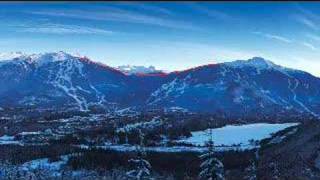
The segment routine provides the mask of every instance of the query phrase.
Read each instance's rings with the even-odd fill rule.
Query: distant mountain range
[[[162,73],[164,72],[160,70],[156,70],[154,66],[144,67],[146,66],[136,66],[126,65],[122,65],[124,66],[119,66],[114,69],[116,69],[125,73],[126,74],[130,75],[135,74],[151,74],[158,73]]]
[[[295,116],[300,115],[318,117],[320,113],[320,79],[306,72],[282,67],[257,56],[248,60],[239,60],[231,62],[201,66],[183,71],[168,73],[156,70],[152,66],[148,68],[140,67],[121,66],[116,69],[102,64],[94,62],[85,57],[78,57],[62,52],[40,54],[28,55],[17,53],[7,58],[1,57],[0,66],[0,107],[28,107],[62,109],[74,109],[82,111],[88,111],[97,107],[112,111],[128,108],[144,110],[157,108],[164,109],[184,109],[193,112],[222,114],[226,116],[235,117],[277,116],[281,115],[286,116],[290,115]]]

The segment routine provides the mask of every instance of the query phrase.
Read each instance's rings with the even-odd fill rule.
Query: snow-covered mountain
[[[89,106],[98,105],[106,105],[116,103],[125,103],[121,100],[130,91],[126,82],[126,76],[121,72],[107,66],[93,62],[84,57],[76,57],[63,52],[49,53],[17,57],[11,60],[3,61],[0,62],[0,103],[9,106],[17,106],[62,107],[75,107],[82,111],[88,110]]]
[[[135,66],[127,65],[124,65],[116,67],[116,69],[121,71],[129,75],[136,74],[146,74],[159,73],[163,72],[161,70],[157,70],[154,66],[144,67],[146,66]]]
[[[168,73],[142,73],[126,73],[102,64],[94,62],[85,57],[73,56],[63,52],[30,55],[20,54],[11,59],[4,59],[0,61],[0,107],[7,107],[14,106],[45,108],[55,108],[59,109],[72,108],[83,111],[87,111],[95,107],[111,110],[118,110],[130,107],[137,109],[159,108],[168,109],[176,107],[195,112],[214,113],[232,117],[246,117],[267,116],[271,117],[281,115],[286,116],[290,114],[294,116],[299,115],[318,117],[320,113],[320,79],[302,71],[282,67],[264,59],[257,57],[247,60],[239,60],[232,62],[201,66],[183,71]]]
[[[256,57],[245,61],[241,60],[228,63],[224,63],[199,67],[176,73],[168,74],[171,80],[163,84],[155,91],[151,93],[150,97],[147,101],[148,105],[163,106],[177,106],[196,111],[223,113],[236,116],[240,115],[245,116],[251,115],[255,116],[262,115],[268,115],[284,113],[304,113],[319,117],[320,107],[320,80],[308,73],[302,71],[285,68],[274,64],[262,58]]]

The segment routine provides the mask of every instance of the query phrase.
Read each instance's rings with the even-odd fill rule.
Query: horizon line
[[[271,60],[260,56],[253,56],[250,58],[245,58],[241,59],[237,58],[231,59],[230,57],[230,61],[226,61],[220,62],[215,63],[209,62],[205,64],[201,64],[191,67],[179,70],[179,69],[174,70],[162,69],[157,69],[155,65],[145,65],[129,64],[125,64],[114,66],[109,65],[106,63],[101,61],[85,55],[81,55],[80,53],[76,52],[76,53],[60,50],[56,51],[50,51],[35,53],[26,53],[21,51],[1,52],[0,51],[0,64],[3,61],[9,61],[19,57],[25,56],[40,55],[52,53],[62,53],[73,56],[73,57],[84,58],[94,63],[95,63],[112,68],[125,74],[125,75],[129,75],[119,69],[117,69],[121,66],[139,67],[143,67],[148,68],[152,66],[153,67],[160,72],[154,73],[134,73],[134,75],[139,75],[141,76],[151,74],[166,74],[166,75],[174,73],[179,73],[196,69],[203,67],[216,65],[235,62],[238,61],[248,61],[256,58],[260,58],[266,61],[266,62],[270,62],[278,66],[289,69],[301,71],[308,73],[315,77],[320,78],[320,77],[312,73],[307,71],[294,68],[290,68],[285,66],[279,65],[275,63]],[[10,55],[11,54],[20,54],[21,56],[5,59],[1,58],[4,54]]]

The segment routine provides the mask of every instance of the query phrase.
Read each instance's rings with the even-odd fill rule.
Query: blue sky
[[[283,66],[304,70],[320,77],[320,3],[302,2],[265,2],[261,3],[253,2],[234,2],[230,3],[216,2],[139,2],[108,2],[82,3],[60,2],[6,3],[2,2],[0,6],[0,51],[4,53],[19,51],[27,53],[40,53],[60,50],[87,56],[95,61],[99,61],[111,66],[124,65],[154,65],[157,69],[174,70],[180,70],[200,65],[242,59],[247,59],[254,56],[261,56]]]

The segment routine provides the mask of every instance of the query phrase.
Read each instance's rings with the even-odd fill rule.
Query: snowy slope
[[[240,60],[231,62],[204,66],[169,74],[170,80],[151,93],[146,103],[151,106],[162,106],[169,107],[176,106],[188,109],[192,111],[217,112],[223,112],[227,115],[241,115],[262,116],[276,113],[307,114],[314,117],[319,117],[320,87],[320,83],[319,79],[305,72],[282,67],[261,58],[254,58],[247,60]]]
[[[21,56],[10,61],[5,61],[0,68],[0,83],[7,86],[0,86],[0,97],[4,97],[0,101],[0,103],[13,106],[20,105],[37,105],[41,107],[52,106],[58,107],[62,105],[77,108],[82,111],[89,111],[89,106],[98,105],[103,106],[109,103],[117,104],[122,99],[112,95],[120,95],[126,90],[125,86],[127,86],[124,74],[109,67],[101,65],[91,61],[86,58],[82,57],[73,56],[64,52],[36,54],[26,56]],[[113,92],[114,94],[107,96]]]
[[[224,63],[201,66],[183,71],[168,73],[156,73],[156,69],[152,66],[148,68],[141,67],[121,66],[121,71],[102,64],[94,62],[85,57],[76,56],[63,52],[45,53],[28,55],[21,53],[15,53],[5,56],[8,57],[0,61],[0,107],[32,106],[40,108],[74,109],[82,111],[88,111],[92,108],[100,108],[112,111],[134,107],[145,110],[150,108],[169,109],[174,106],[193,112],[218,113],[228,117],[236,118],[243,117],[255,119],[260,118],[274,119],[275,115],[288,118],[297,116],[306,117],[319,117],[320,111],[320,80],[308,73],[301,71],[282,67],[262,58],[257,57],[247,60],[240,60]]]

